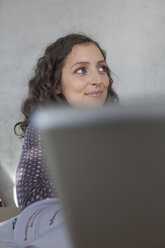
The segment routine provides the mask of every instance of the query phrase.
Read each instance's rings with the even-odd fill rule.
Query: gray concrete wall
[[[38,57],[41,56],[46,46],[57,39],[59,37],[72,32],[83,32],[100,42],[101,46],[107,51],[109,65],[114,73],[114,87],[118,93],[122,101],[129,98],[135,98],[139,96],[147,97],[147,99],[156,98],[165,93],[164,73],[165,63],[165,0],[82,0],[0,0],[0,70],[1,74],[0,83],[0,138],[1,142],[0,151],[0,167],[4,168],[14,181],[15,169],[19,159],[22,144],[13,132],[13,125],[21,118],[20,109],[21,102],[27,91],[27,84]]]

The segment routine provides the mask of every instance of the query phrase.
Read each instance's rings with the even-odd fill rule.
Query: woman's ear
[[[58,95],[62,93],[61,87],[62,86],[58,85],[56,87],[56,94]]]

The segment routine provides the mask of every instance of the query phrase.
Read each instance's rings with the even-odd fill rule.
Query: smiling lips
[[[102,95],[103,91],[102,90],[98,90],[96,91],[92,91],[84,94],[90,97],[98,97]]]

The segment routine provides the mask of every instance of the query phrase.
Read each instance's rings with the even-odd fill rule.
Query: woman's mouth
[[[102,90],[99,90],[95,91],[91,91],[84,94],[87,95],[87,96],[96,98],[101,96],[103,92]]]

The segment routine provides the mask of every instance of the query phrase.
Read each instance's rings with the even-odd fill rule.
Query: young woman
[[[18,204],[21,211],[33,202],[47,198],[57,196],[54,185],[50,182],[46,165],[44,151],[41,146],[40,134],[33,128],[29,122],[29,117],[32,110],[36,107],[51,103],[67,103],[72,106],[81,107],[90,107],[101,106],[107,101],[113,102],[118,101],[118,97],[112,88],[113,81],[111,77],[111,73],[106,62],[106,54],[100,47],[98,43],[85,35],[77,34],[71,34],[61,38],[46,48],[44,56],[40,58],[37,63],[34,76],[29,82],[29,93],[22,105],[22,111],[25,117],[23,121],[15,124],[15,132],[18,125],[22,131],[21,137],[24,138],[24,142],[21,156],[16,175],[16,184]]]

